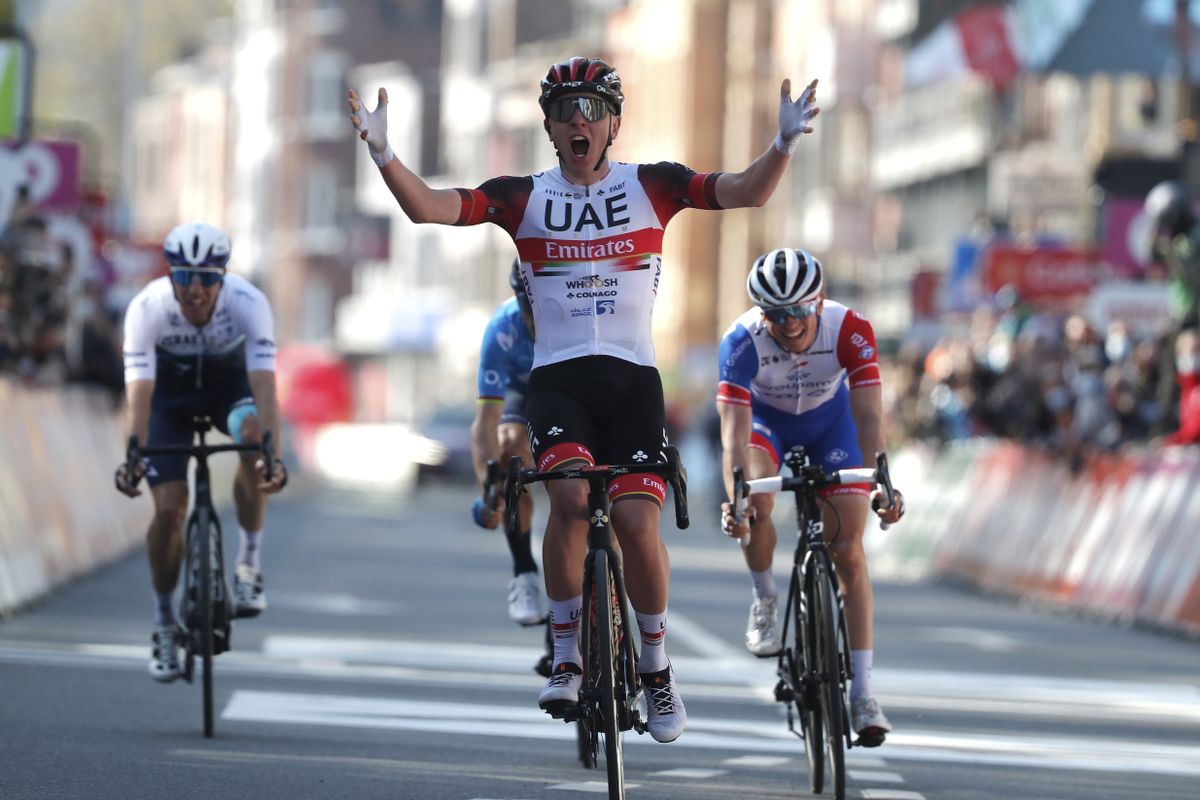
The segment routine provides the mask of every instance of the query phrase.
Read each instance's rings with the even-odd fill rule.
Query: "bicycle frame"
[[[891,489],[885,454],[877,453],[877,469],[843,469],[827,475],[819,464],[812,464],[803,448],[794,448],[785,455],[785,462],[791,472],[791,477],[778,476],[745,481],[741,466],[734,469],[735,519],[739,519],[749,494],[789,491],[794,494],[797,525],[797,540],[784,615],[782,638],[784,645],[777,659],[776,700],[786,704],[789,730],[804,739],[812,791],[819,793],[824,789],[827,747],[835,800],[845,797],[845,773],[844,750],[853,746],[846,706],[846,683],[853,679],[848,633],[839,581],[825,538],[818,493],[821,488],[837,484],[877,482],[886,487],[890,503]],[[796,732],[793,705],[800,718],[801,732]]]
[[[232,610],[229,599],[230,593],[224,570],[223,540],[218,515],[212,502],[210,473],[207,461],[209,455],[221,452],[260,452],[270,475],[274,463],[271,432],[264,430],[260,444],[206,444],[206,436],[213,426],[209,417],[194,417],[193,422],[193,443],[185,445],[140,446],[135,435],[128,440],[126,470],[131,475],[143,456],[183,454],[195,459],[193,506],[185,525],[186,530],[183,598],[180,615],[185,632],[184,647],[186,658],[183,676],[188,683],[192,682],[196,654],[201,656],[202,670],[204,736],[211,738],[214,731],[212,658],[231,647]]]
[[[567,721],[577,720],[586,728],[586,742],[580,741],[581,759],[595,764],[598,753],[598,733],[604,732],[610,800],[624,799],[622,733],[631,729],[643,734],[646,725],[639,712],[642,689],[633,637],[626,635],[623,612],[628,600],[618,553],[614,547],[607,490],[609,480],[620,475],[648,473],[662,475],[673,487],[677,527],[684,529],[689,525],[686,497],[686,473],[673,446],[666,448],[666,462],[643,465],[586,466],[545,472],[522,470],[519,456],[510,460],[507,474],[506,497],[508,524],[515,524],[519,494],[524,484],[552,480],[587,480],[589,524],[583,583],[583,605],[579,635],[583,679],[578,709],[563,718]]]

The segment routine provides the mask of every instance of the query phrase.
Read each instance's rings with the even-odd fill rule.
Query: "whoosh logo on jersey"
[[[591,289],[612,287],[618,285],[618,279],[615,277],[604,277],[598,275],[594,276],[590,276],[581,280],[569,280],[564,282],[568,289]]]

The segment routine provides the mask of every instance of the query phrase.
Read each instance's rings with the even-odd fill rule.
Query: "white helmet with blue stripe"
[[[225,267],[231,255],[231,244],[227,235],[219,229],[206,223],[184,223],[174,228],[164,240],[163,249],[166,260],[171,267]]]

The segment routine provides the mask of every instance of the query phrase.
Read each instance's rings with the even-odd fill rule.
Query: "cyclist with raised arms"
[[[533,361],[534,333],[532,310],[521,279],[520,261],[515,259],[508,280],[515,295],[496,309],[483,335],[477,378],[478,401],[471,429],[472,459],[478,483],[483,486],[487,478],[487,462],[492,459],[505,466],[513,456],[520,456],[527,467],[532,463],[526,430],[526,398],[529,376]],[[515,623],[527,626],[539,624],[545,617],[538,568],[531,552],[532,496],[523,492],[518,513],[519,531],[506,531],[506,537],[513,564],[513,578],[509,585],[508,614]],[[477,497],[471,509],[476,524],[487,529],[495,529],[503,517],[503,494],[499,491],[497,507],[489,508],[483,496]]]
[[[349,95],[351,120],[401,207],[412,221],[456,225],[497,224],[515,240],[521,262],[521,277],[530,298],[537,332],[527,408],[530,443],[537,470],[592,464],[663,461],[665,413],[661,381],[655,363],[650,321],[662,263],[662,238],[667,221],[684,208],[723,209],[763,205],[771,195],[815,114],[815,80],[793,101],[787,79],[781,85],[778,136],[744,171],[700,174],[678,163],[632,164],[608,161],[608,151],[620,132],[623,97],[620,78],[612,67],[599,59],[577,57],[552,65],[539,87],[544,128],[559,158],[555,167],[530,176],[492,178],[474,189],[433,189],[397,159],[387,141],[386,92],[380,88],[376,109],[368,112],[352,89]],[[619,477],[610,487],[612,525],[623,553],[623,567],[642,642],[640,664],[649,699],[647,729],[658,742],[674,741],[686,727],[686,714],[665,650],[669,562],[658,528],[665,483],[649,473]],[[543,569],[554,635],[554,668],[538,704],[551,715],[562,716],[577,703],[582,676],[577,638],[587,526],[585,481],[556,481],[546,485],[550,506],[543,546]]]
[[[146,444],[158,446],[192,443],[194,416],[209,415],[218,429],[240,443],[260,442],[262,430],[271,431],[277,446],[280,441],[276,395],[274,322],[269,302],[260,290],[242,277],[225,273],[232,246],[223,231],[204,223],[186,223],[173,228],[163,243],[170,274],[151,281],[128,305],[124,326],[124,356],[127,432]],[[150,486],[155,511],[147,535],[147,547],[156,605],[150,675],[160,682],[174,681],[181,673],[179,651],[181,636],[172,604],[184,551],[182,528],[189,505],[186,455],[151,456],[130,476],[123,462],[114,475],[117,489],[132,497],[142,494],[137,485],[144,474]],[[287,472],[280,461],[270,477],[256,453],[243,454],[232,486],[239,527],[239,549],[234,583],[235,617],[254,617],[266,609],[259,558],[267,495],[279,491],[286,484]]]
[[[726,330],[719,348],[719,382],[717,397],[727,494],[732,497],[732,467],[742,465],[747,480],[777,475],[785,452],[798,444],[827,471],[863,466],[865,455],[885,450],[882,391],[873,329],[867,319],[847,307],[825,298],[822,264],[805,250],[779,248],[757,257],[747,277],[747,290],[753,305]],[[872,590],[862,540],[868,514],[871,485],[836,485],[821,491],[826,502],[822,521],[844,594],[854,676],[851,689],[851,724],[863,743],[879,743],[891,727],[869,689],[872,660]],[[774,494],[754,494],[747,516],[735,527],[728,502],[723,505],[722,528],[737,539],[751,534],[743,553],[751,575],[753,596],[746,633],[746,648],[759,657],[775,656],[783,648],[778,629],[777,589],[772,570],[776,533],[771,517]],[[903,498],[896,491],[894,505],[877,511],[883,521],[894,524],[903,513]]]

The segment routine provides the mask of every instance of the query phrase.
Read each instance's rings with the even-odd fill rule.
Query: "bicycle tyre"
[[[831,564],[824,559],[817,559],[814,581],[816,606],[814,610],[816,655],[821,679],[819,688],[821,713],[824,725],[824,740],[829,768],[829,779],[833,800],[845,800],[845,708],[842,665],[838,633],[838,601]]]
[[[816,666],[813,662],[815,651],[812,633],[813,627],[806,615],[813,607],[810,588],[807,584],[802,586],[798,571],[793,569],[791,590],[793,619],[793,653],[790,659],[795,701],[800,721],[809,773],[810,788],[813,793],[820,793],[824,790],[825,767],[822,718],[819,696],[812,679],[816,672]]]
[[[579,637],[583,674],[579,712],[579,717],[576,722],[576,738],[579,759],[584,768],[593,769],[598,764],[599,743],[598,726],[598,700],[600,696],[598,685],[600,671],[595,644],[597,640],[593,596],[591,589],[592,574],[585,570],[583,589],[583,601],[580,618]]]
[[[214,623],[213,592],[213,551],[214,545],[208,508],[201,508],[196,511],[194,534],[195,550],[198,560],[198,617],[199,625],[192,635],[198,637],[197,648],[201,656],[202,674],[202,691],[204,736],[211,739],[214,734],[213,694],[213,627]]]
[[[598,674],[600,711],[600,731],[603,735],[608,785],[608,800],[624,800],[623,757],[620,720],[618,703],[624,704],[626,698],[618,696],[618,684],[615,666],[618,652],[615,639],[612,578],[607,551],[596,551],[593,569],[592,597],[596,614],[596,638],[593,643],[599,670]]]

